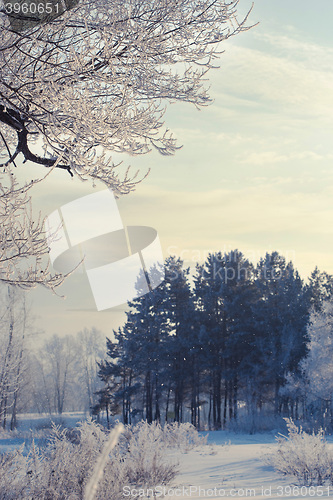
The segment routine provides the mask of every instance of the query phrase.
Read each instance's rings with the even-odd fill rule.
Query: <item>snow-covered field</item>
[[[85,419],[85,414],[81,412],[68,412],[60,416],[56,415],[52,417],[48,415],[42,416],[39,414],[20,414],[18,419],[19,423],[18,429],[13,431],[5,431],[0,428],[0,454],[8,452],[20,447],[25,444],[26,450],[27,451],[33,439],[37,446],[44,446],[46,438],[51,428],[52,422],[56,425],[63,425],[69,428],[75,427],[78,422]]]
[[[210,432],[208,438],[208,445],[178,456],[180,467],[180,473],[172,484],[163,491],[166,499],[177,498],[190,498],[194,500],[207,500],[213,498],[251,498],[257,500],[266,498],[277,499],[333,497],[333,487],[305,487],[301,488],[294,485],[290,479],[283,478],[274,471],[271,466],[265,464],[263,457],[277,447],[274,434],[257,434],[252,436],[222,432]]]
[[[251,498],[256,500],[302,498],[306,499],[324,497],[333,497],[333,487],[300,487],[294,484],[292,478],[284,478],[277,474],[270,465],[266,463],[264,457],[278,447],[273,433],[249,435],[232,433],[223,431],[208,432],[207,445],[203,445],[188,451],[166,451],[171,462],[178,462],[179,473],[169,486],[158,486],[154,488],[143,489],[124,486],[122,498],[164,498],[168,500],[178,498],[190,498],[194,500],[207,500],[213,498]],[[11,432],[1,432],[0,437],[0,453],[10,451],[24,443],[29,447],[32,437],[40,436],[37,441],[43,439],[43,426],[47,427],[47,419],[43,420],[39,417],[22,423],[20,431]],[[77,414],[68,417],[64,414],[64,419],[69,427],[75,426],[75,422],[81,419],[82,415]],[[333,446],[332,439],[329,439],[331,448]],[[105,500],[122,500],[111,498]]]

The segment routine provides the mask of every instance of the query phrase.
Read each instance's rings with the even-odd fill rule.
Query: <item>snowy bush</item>
[[[0,499],[18,499],[51,500],[72,498],[73,499],[82,499],[86,480],[91,474],[96,459],[107,437],[100,427],[89,420],[80,426],[79,433],[79,444],[74,444],[68,437],[65,429],[54,426],[50,440],[45,449],[40,450],[33,444],[27,456],[23,455],[23,447],[13,453],[3,455],[0,467]]]
[[[93,473],[95,465],[108,438],[108,434],[98,425],[89,420],[80,424],[75,431],[54,426],[46,448],[38,449],[33,442],[28,455],[24,455],[24,446],[14,452],[0,456],[0,499],[12,500],[16,499],[53,500],[83,500],[86,486]],[[99,483],[95,498],[100,499],[110,498],[115,499],[122,497],[123,487],[127,485],[152,487],[163,484],[168,484],[176,475],[176,466],[167,455],[166,448],[186,446],[201,442],[188,425],[171,426],[165,430],[157,424],[149,424],[142,422],[133,427],[127,426],[116,448],[112,450],[104,466],[102,479]]]
[[[125,437],[124,435],[126,449],[125,460],[124,462],[130,484],[136,484],[142,486],[149,486],[161,484],[166,484],[172,480],[176,474],[176,465],[169,462],[166,452],[166,448],[169,444],[164,441],[164,433],[160,425],[155,423],[151,424],[144,422],[139,422],[136,426],[127,428]]]
[[[145,485],[150,486],[159,484],[167,484],[175,477],[177,469],[176,464],[170,461],[170,454],[168,457],[167,449],[179,449],[184,453],[195,447],[206,444],[207,440],[207,436],[200,436],[194,426],[188,423],[181,424],[177,423],[169,424],[165,424],[163,428],[159,423],[149,424],[143,421],[133,426],[127,426],[124,433],[121,437],[119,447],[126,458],[125,465],[128,478],[131,484]]]
[[[0,499],[15,500],[19,498],[24,498],[25,487],[28,477],[27,475],[28,471],[28,459],[23,456],[23,451],[24,445],[20,449],[4,454],[0,456]]]
[[[200,435],[197,430],[192,424],[188,423],[180,424],[176,422],[171,424],[165,425],[163,429],[164,434],[163,439],[166,444],[171,447],[175,447],[179,448],[183,452],[187,452],[193,448],[199,446],[207,444],[207,436],[209,435],[204,436]]]
[[[140,440],[139,436],[146,435],[147,442],[154,443],[163,443],[163,448],[175,448],[179,449],[183,452],[186,452],[195,447],[207,444],[207,436],[200,435],[194,426],[189,423],[179,423],[175,422],[170,424],[166,424],[162,427],[160,424],[155,422],[151,424],[142,421],[132,427],[127,425],[124,435],[125,440],[127,441],[135,436]]]
[[[287,424],[288,432],[288,437],[280,435],[277,439],[278,443],[278,449],[268,458],[268,462],[273,466],[276,471],[284,475],[293,476],[299,484],[307,486],[316,485],[321,485],[328,481],[332,482],[333,474],[333,455],[329,450],[323,434],[323,429],[316,434],[308,434],[303,431],[302,427],[298,428],[291,419],[285,419]]]

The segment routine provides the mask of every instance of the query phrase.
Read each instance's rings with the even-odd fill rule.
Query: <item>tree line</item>
[[[34,327],[27,296],[23,291],[11,286],[2,286],[0,290],[0,338],[1,342],[0,359],[0,427],[14,429],[19,423],[20,413],[34,413],[61,414],[67,411],[82,411],[89,413],[92,407],[96,404],[97,398],[96,393],[102,384],[97,375],[98,368],[97,361],[102,359],[105,355],[105,336],[99,331],[94,328],[86,328],[76,334],[61,336],[54,334],[51,338],[41,339]]]
[[[209,255],[206,261],[191,271],[180,259],[169,257],[165,262],[165,280],[158,288],[128,304],[127,321],[107,339],[106,349],[104,335],[95,329],[85,329],[75,335],[55,336],[40,342],[34,328],[25,293],[12,287],[1,287],[0,330],[2,347],[0,358],[0,425],[5,428],[15,428],[21,412],[60,413],[67,411],[106,412],[107,418],[122,416],[124,423],[133,423],[140,419],[173,422],[191,421],[195,426],[217,429],[240,423],[245,417],[255,431],[256,419],[264,415],[290,416],[296,419],[311,420],[327,428],[333,428],[333,389],[331,380],[333,371],[333,276],[315,269],[305,284],[292,264],[276,252],[268,253],[256,266],[239,252],[235,251],[225,254],[221,252]]]
[[[309,351],[309,320],[311,312],[320,311],[333,292],[333,277],[315,268],[308,282],[304,283],[294,265],[277,252],[268,253],[255,266],[239,251],[210,253],[203,265],[197,264],[194,273],[175,257],[168,257],[165,262],[165,280],[159,287],[149,293],[130,302],[125,325],[114,332],[114,339],[107,339],[107,355],[105,360],[99,363],[99,375],[105,386],[99,392],[99,401],[93,412],[106,411],[107,417],[121,414],[124,423],[131,423],[138,418],[154,421],[191,421],[197,428],[206,425],[210,428],[219,429],[236,420],[240,411],[253,418],[260,412],[298,417],[305,412],[304,395],[294,390],[287,390],[291,375],[301,377],[301,361],[305,359]]]

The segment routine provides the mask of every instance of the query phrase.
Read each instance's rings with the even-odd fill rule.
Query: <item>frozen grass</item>
[[[258,500],[269,497],[289,500],[295,484],[304,484],[304,477],[299,474],[300,466],[298,461],[298,476],[285,470],[275,470],[271,465],[263,464],[262,457],[269,449],[275,457],[283,446],[278,463],[292,466],[298,459],[306,459],[306,470],[316,469],[319,459],[324,458],[323,447],[313,454],[313,440],[300,429],[290,427],[290,433],[276,441],[272,433],[248,435],[223,431],[213,431],[208,434],[209,445],[204,445],[194,429],[188,423],[184,427],[173,424],[162,429],[156,424],[151,426],[143,422],[133,427],[127,427],[118,444],[102,467],[103,471],[94,500],[121,500],[124,496],[124,485],[133,488],[151,488],[165,484],[171,492],[164,500],[174,499],[179,488],[192,489],[191,499],[231,497],[244,498],[246,489],[251,488],[251,499]],[[0,499],[45,500],[79,500],[84,497],[84,493],[109,435],[96,424],[85,422],[75,429],[54,428],[52,440],[44,450],[32,445],[28,457],[20,450],[4,454],[0,466]],[[315,496],[328,496],[327,485],[321,486],[304,486],[300,493],[303,499],[309,500]],[[315,436],[315,443],[323,441],[329,458],[333,445],[325,443],[323,436]],[[306,476],[307,483],[317,484],[317,477]],[[211,496],[212,488],[222,489],[223,493]],[[330,483],[332,478],[324,479],[322,472],[321,479]],[[293,443],[286,443],[291,434]],[[297,451],[296,455],[292,455],[293,446]],[[208,492],[205,497],[200,488]],[[303,453],[305,445],[308,453]],[[205,432],[204,443],[207,438]]]
[[[88,420],[79,424],[76,429],[68,429],[54,425],[49,440],[44,448],[38,448],[33,440],[28,455],[24,451],[24,445],[17,449],[1,456],[0,469],[0,497],[7,500],[26,499],[42,500],[83,499],[85,490],[97,462],[108,439],[108,435],[103,428],[92,421]],[[199,435],[193,426],[186,424],[162,426],[141,422],[134,427],[127,426],[120,437],[118,445],[110,452],[109,457],[105,462],[96,494],[95,499],[122,498],[123,487],[127,485],[150,488],[159,485],[167,485],[177,474],[177,465],[167,450],[177,449],[183,452],[205,443],[206,438]]]

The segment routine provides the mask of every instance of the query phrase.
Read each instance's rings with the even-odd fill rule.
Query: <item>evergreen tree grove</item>
[[[180,259],[171,256],[165,260],[165,280],[155,290],[128,303],[129,309],[125,325],[114,334],[114,341],[108,340],[107,358],[99,366],[99,376],[106,385],[100,393],[100,403],[97,409],[105,409],[115,415],[121,414],[125,423],[131,423],[135,417],[153,421],[190,421],[196,426],[220,429],[239,418],[240,409],[252,418],[262,411],[288,416],[298,412],[298,399],[284,390],[290,373],[300,373],[300,365],[307,355],[308,334],[307,329],[310,311],[319,306],[330,290],[329,276],[316,270],[306,286],[292,264],[276,252],[268,253],[255,267],[238,249],[224,254],[220,252],[209,254],[205,262],[197,265],[192,275]]]

